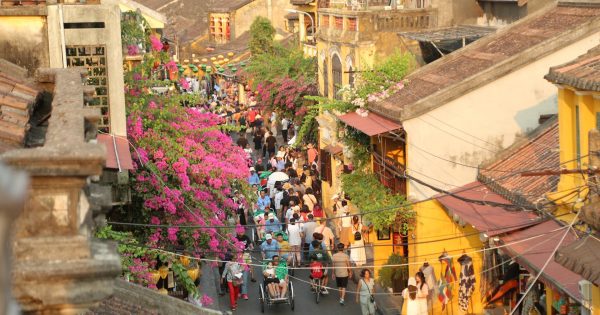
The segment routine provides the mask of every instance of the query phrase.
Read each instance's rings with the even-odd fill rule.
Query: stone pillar
[[[120,262],[114,244],[94,240],[90,235],[91,223],[88,201],[82,191],[91,176],[99,175],[105,162],[104,148],[100,145],[87,142],[85,135],[85,123],[95,126],[99,119],[98,109],[83,108],[82,70],[70,69],[39,71],[38,81],[45,84],[54,84],[52,112],[43,147],[9,151],[0,156],[0,160],[16,168],[28,172],[31,178],[29,194],[21,214],[13,225],[14,231],[13,253],[15,260],[13,267],[13,294],[25,314],[80,314],[88,308],[112,294],[114,281],[121,271]]]
[[[9,305],[11,300],[10,287],[11,245],[10,236],[11,226],[23,207],[23,203],[26,196],[28,184],[28,178],[24,172],[16,172],[0,163],[0,240],[1,252],[3,255],[0,274],[0,287],[3,293],[0,297],[0,314],[9,314]]]

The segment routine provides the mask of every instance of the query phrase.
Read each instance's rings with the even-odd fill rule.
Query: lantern
[[[183,266],[187,267],[189,265],[190,261],[190,259],[188,257],[184,256],[180,256],[180,260]]]
[[[200,274],[200,269],[196,267],[196,268],[191,269],[187,270],[187,272],[188,276],[193,280],[191,281],[196,281],[198,278]]]
[[[166,266],[163,266],[159,268],[158,271],[160,275],[160,278],[164,279],[168,276],[169,270],[170,269]]]
[[[157,284],[160,278],[160,274],[158,270],[152,270],[148,273],[150,273],[150,279],[151,283],[156,284]]]
[[[165,295],[168,295],[168,291],[164,288],[162,288],[158,290],[158,293]]]

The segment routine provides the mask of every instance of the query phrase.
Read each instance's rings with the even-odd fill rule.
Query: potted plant
[[[405,287],[408,279],[409,273],[408,265],[404,265],[409,261],[407,257],[400,256],[399,254],[394,253],[389,256],[386,266],[382,267],[379,271],[378,280],[381,286],[385,288],[391,288],[394,293],[401,293]]]

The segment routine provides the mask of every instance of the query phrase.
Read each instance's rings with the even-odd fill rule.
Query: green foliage
[[[405,283],[408,278],[409,274],[409,270],[408,265],[400,266],[393,266],[395,265],[408,264],[408,258],[400,256],[399,254],[394,253],[388,257],[387,265],[393,265],[391,266],[386,266],[382,267],[379,271],[378,280],[382,287],[394,288],[394,282],[399,280]]]
[[[396,51],[381,62],[376,64],[371,70],[362,72],[357,78],[356,87],[356,94],[362,98],[366,98],[371,94],[384,90],[401,81],[409,73],[414,69],[416,64],[414,57],[410,54]]]
[[[258,16],[252,23],[250,27],[250,36],[249,47],[252,55],[257,55],[272,52],[274,43],[275,30],[271,23],[269,19],[261,16]]]
[[[122,43],[127,46],[131,45],[135,45],[142,44],[146,47],[149,43],[147,39],[149,35],[151,29],[148,23],[142,15],[136,11],[130,11],[122,13],[121,29],[121,33]]]
[[[342,130],[343,134],[340,138],[352,154],[352,158],[351,159],[354,165],[355,169],[361,170],[365,168],[370,161],[371,156],[371,152],[370,137],[362,132],[356,129],[341,122],[338,122],[338,130]]]
[[[182,264],[178,256],[160,251],[141,246],[138,240],[136,240],[131,232],[114,231],[110,225],[99,228],[95,236],[100,239],[112,240],[117,242],[117,248],[120,255],[123,272],[130,275],[130,280],[147,286],[147,275],[145,272],[148,265],[146,261],[159,259],[164,263],[170,262],[178,283],[182,284],[190,294],[198,295],[199,291],[194,282],[187,273],[187,269]]]
[[[254,89],[259,84],[271,83],[285,78],[289,78],[293,80],[297,80],[302,77],[307,84],[314,84],[316,81],[316,65],[315,58],[306,58],[301,49],[294,47],[290,48],[275,44],[271,52],[269,53],[254,54],[245,70],[246,75],[253,79]]]
[[[354,173],[342,175],[342,190],[350,197],[352,202],[364,215],[364,219],[372,223],[375,229],[379,229],[388,228],[396,222],[396,218],[399,217],[403,223],[411,223],[414,219],[415,213],[411,210],[411,206],[402,195],[390,193],[392,192],[381,184],[376,175],[359,170],[352,172]],[[413,224],[402,224],[401,228],[401,232],[405,232]]]

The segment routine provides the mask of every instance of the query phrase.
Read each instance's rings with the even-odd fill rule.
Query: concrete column
[[[67,66],[63,65],[62,54],[63,54],[61,42],[62,33],[61,28],[59,14],[59,5],[56,4],[52,5],[47,5],[47,30],[48,34],[49,54],[49,66],[52,68],[62,68]]]
[[[299,21],[299,38],[300,42],[302,42],[306,41],[306,35],[305,18],[304,14],[300,13],[298,13]]]
[[[120,136],[126,136],[126,113],[125,106],[124,85],[123,58],[121,36],[121,11],[117,4],[102,4],[107,7],[106,26],[106,49],[109,93],[110,127],[111,133]]]
[[[88,177],[100,174],[105,160],[105,151],[101,145],[85,142],[85,122],[94,126],[100,116],[98,110],[83,107],[83,95],[82,73],[75,69],[46,71],[38,76],[40,83],[54,84],[52,111],[44,145],[38,148],[13,150],[0,155],[0,159],[13,167],[27,172],[31,177],[29,193],[21,214],[12,226],[14,230],[13,253],[15,260],[12,271],[13,281],[13,294],[25,314],[83,314],[87,308],[111,295],[115,278],[121,271],[120,260],[113,244],[93,240],[90,235],[89,205],[82,191],[87,182]]]

